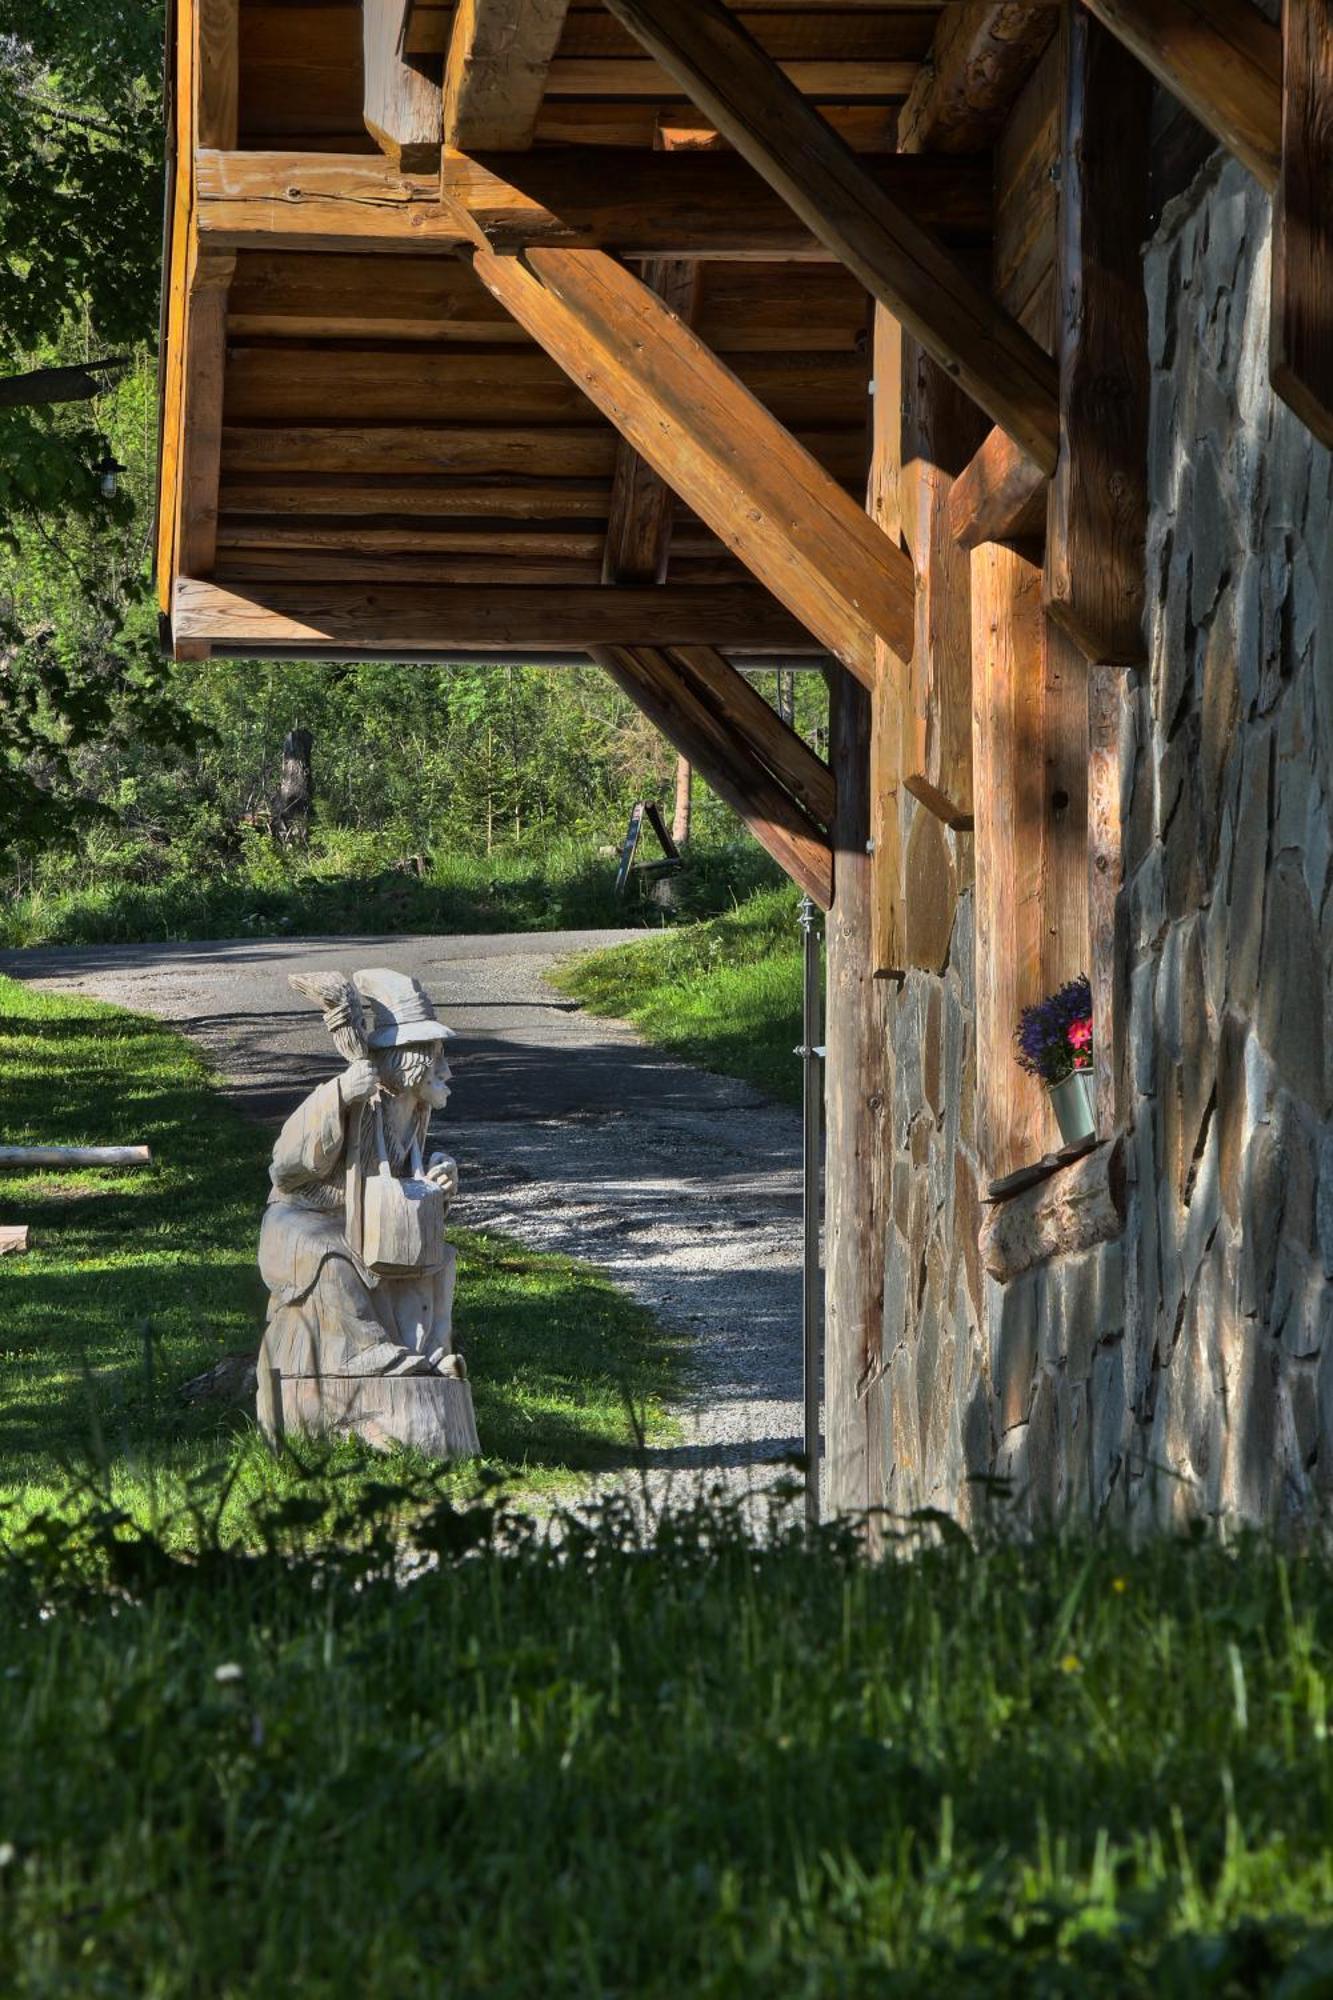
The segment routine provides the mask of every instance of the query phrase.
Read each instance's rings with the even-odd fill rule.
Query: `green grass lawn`
[[[84,999],[51,996],[0,978],[0,1129],[11,1142],[81,1143],[147,1141],[154,1152],[151,1172],[0,1174],[0,1220],[30,1224],[32,1251],[0,1260],[0,1493],[32,1508],[97,1467],[124,1494],[144,1492],[150,1477],[181,1479],[244,1462],[247,1484],[272,1478],[268,1454],[254,1450],[250,1420],[234,1411],[184,1406],[179,1386],[228,1352],[257,1347],[266,1302],[254,1263],[272,1137],[215,1092],[201,1062],[183,1039],[162,1025]],[[471,1370],[478,1425],[492,1469],[537,1485],[621,1459],[634,1436],[628,1397],[660,1433],[663,1398],[675,1381],[675,1357],[647,1315],[587,1268],[498,1239],[455,1231],[460,1263],[456,1331]]]
[[[754,1543],[722,1512],[668,1516],[645,1536],[622,1519],[549,1546],[512,1526],[496,1539],[482,1510],[431,1515],[420,1535],[441,1566],[405,1585],[367,1555],[216,1553],[194,1569],[120,1540],[114,1595],[71,1583],[50,1543],[0,1570],[0,1992],[16,1996],[318,1996],[775,2000],[775,1996],[902,1996],[902,2000],[1157,2000],[1323,2000],[1333,1989],[1333,1570],[1323,1554],[1289,1561],[1261,1543],[1162,1542],[1133,1554],[1113,1542],[940,1547],[871,1567],[839,1536]]]
[[[753,893],[728,913],[683,928],[662,939],[612,947],[570,962],[557,976],[556,984],[595,1012],[629,1019],[644,1035],[683,1059],[712,1070],[746,1079],[779,1100],[800,1103],[802,1067],[793,1052],[802,1039],[802,939],[796,920],[797,894],[793,888],[769,888]]]

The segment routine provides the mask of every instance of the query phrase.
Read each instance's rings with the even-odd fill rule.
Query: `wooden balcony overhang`
[[[742,800],[775,853],[827,901],[829,828],[796,793],[731,664],[757,654],[826,663],[906,707],[903,783],[952,826],[972,824],[972,654],[948,632],[972,547],[1047,539],[1042,600],[1091,659],[1125,658],[1142,604],[1136,375],[1108,423],[1104,388],[1127,354],[1122,288],[1134,257],[1102,84],[1142,65],[1277,195],[1274,382],[1312,428],[1333,442],[1333,350],[1326,339],[1329,40],[1314,0],[1287,0],[1282,33],[1248,0],[1091,0],[1084,6],[920,0],[176,0],[169,29],[171,160],[164,290],[158,576],[165,635],[179,657],[244,652],[593,655]],[[887,459],[881,447],[896,397],[908,424]],[[774,786],[791,810],[775,833]]]

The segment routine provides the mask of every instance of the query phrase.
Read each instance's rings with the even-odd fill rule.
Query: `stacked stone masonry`
[[[1243,168],[1219,155],[1165,213],[1145,255],[1152,367],[1146,667],[1123,675],[1123,1066],[1119,1090],[1126,1184],[1122,1237],[996,1281],[977,1254],[983,1195],[971,1114],[975,1073],[970,836],[949,834],[959,891],[944,971],[908,973],[891,1000],[892,1119],[883,1377],[887,1504],[896,1511],[935,1505],[968,1522],[988,1506],[1015,1506],[1027,1519],[1104,1512],[1139,1529],[1201,1515],[1282,1522],[1310,1515],[1333,1491],[1333,689],[1333,466],[1268,384],[1270,204]]]

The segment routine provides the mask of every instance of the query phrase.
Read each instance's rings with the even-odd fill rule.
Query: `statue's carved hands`
[[[364,1103],[374,1096],[379,1085],[379,1077],[374,1063],[368,1059],[362,1058],[353,1061],[337,1080],[343,1105],[348,1106]]]
[[[442,1189],[447,1203],[451,1202],[458,1192],[459,1174],[456,1160],[445,1152],[436,1152],[431,1155],[425,1170],[426,1179]]]

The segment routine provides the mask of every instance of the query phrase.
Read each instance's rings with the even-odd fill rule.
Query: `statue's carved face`
[[[436,1110],[444,1108],[450,1094],[451,1068],[444,1056],[444,1044],[438,1041],[428,1044],[415,1044],[389,1050],[379,1058],[379,1066],[385,1087],[392,1096],[410,1095]]]

